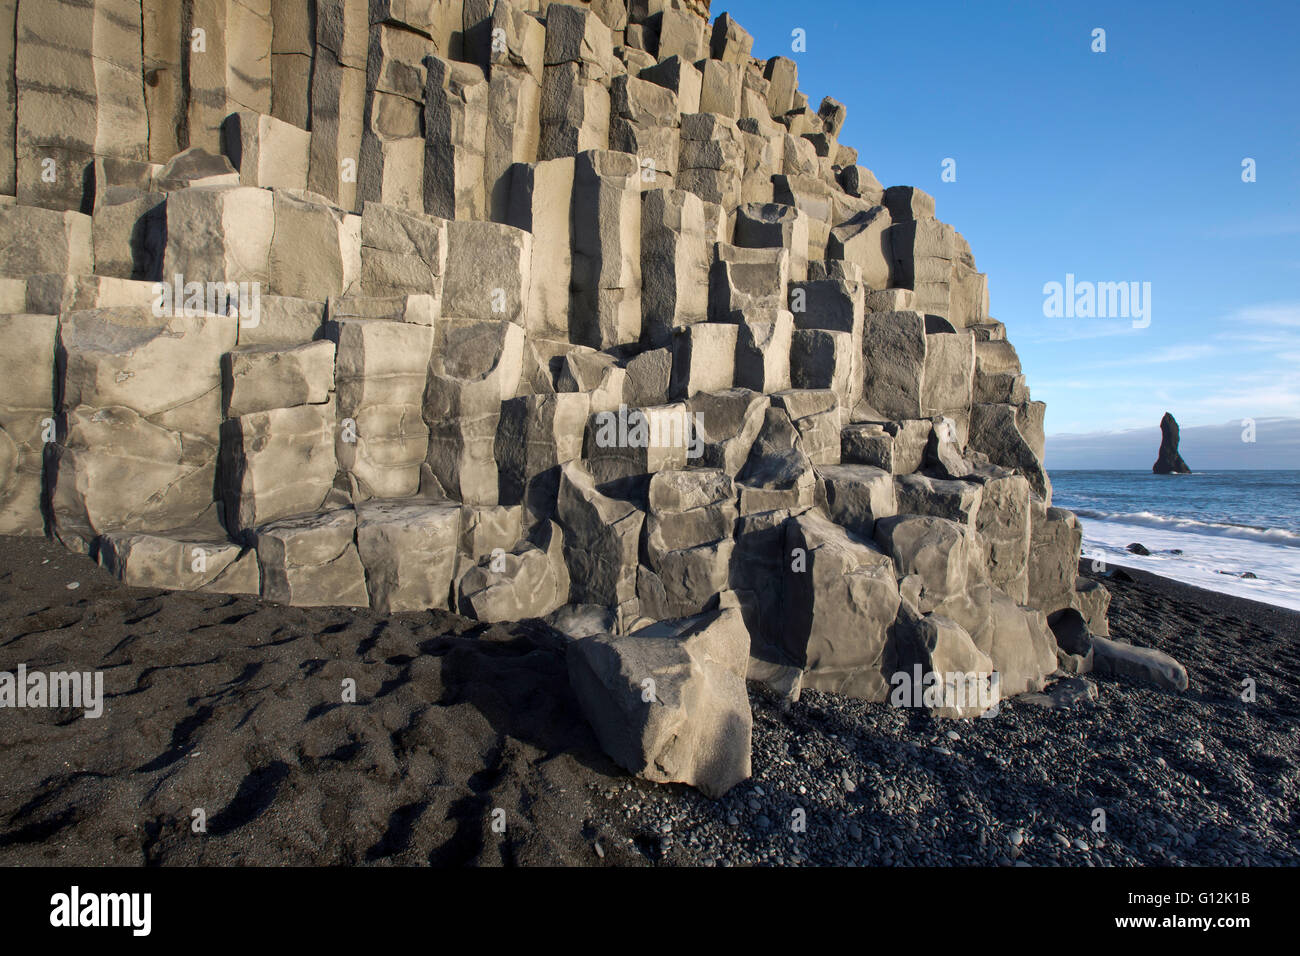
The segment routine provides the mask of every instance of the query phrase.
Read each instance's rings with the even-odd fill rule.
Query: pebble
[[[1008,842],[1014,847],[1018,847],[1024,842],[1024,831],[1021,829],[1012,830],[1008,837]]]
[[[67,590],[77,590],[80,586],[79,582],[71,582],[66,585]]]

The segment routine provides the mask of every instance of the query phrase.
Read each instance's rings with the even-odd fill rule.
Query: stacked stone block
[[[791,694],[805,686],[881,701],[897,668],[976,666],[1000,672],[1009,693],[1042,687],[1058,663],[1045,616],[1073,607],[1103,632],[1106,596],[1076,582],[1080,535],[1074,516],[1053,507],[1043,460],[1043,418],[964,238],[935,217],[934,198],[914,187],[883,187],[840,138],[847,110],[831,97],[811,109],[791,58],[753,59],[753,38],[727,13],[710,24],[703,0],[184,0],[19,0],[0,9],[15,36],[0,144],[0,326],[13,346],[0,367],[0,533],[50,533],[133,585],[253,593],[281,603],[369,605],[382,613],[444,609],[491,621],[550,614],[566,604],[599,605],[614,631],[570,656],[587,712],[636,714],[637,767],[679,765],[666,776],[721,790],[749,757],[715,773],[678,748],[655,714],[618,708],[622,668],[634,660],[662,678],[661,697],[689,727],[739,748],[744,673]],[[203,29],[204,53],[184,31]]]

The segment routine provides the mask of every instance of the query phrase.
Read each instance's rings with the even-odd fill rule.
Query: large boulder
[[[336,605],[364,607],[369,604],[365,571],[355,546],[356,514],[351,508],[327,512],[308,514],[276,521],[257,529],[256,542],[258,560],[262,570],[262,596],[268,600],[294,606],[323,606]]]
[[[370,500],[357,505],[356,536],[357,551],[365,569],[371,607],[381,613],[449,608],[460,530],[460,509],[455,503],[441,502]]]
[[[696,787],[710,797],[718,798],[751,774],[752,721],[745,684],[749,639],[738,609],[726,608],[683,620],[661,622],[624,636],[600,634],[574,642],[568,650],[569,678],[582,708],[604,749],[618,764],[640,777],[657,782],[682,782]]]
[[[812,511],[786,520],[785,529],[786,558],[783,579],[785,613],[782,645],[789,661],[804,669],[803,686],[873,700],[884,700],[894,662],[888,648],[890,628],[898,612],[900,599],[892,560],[870,542],[843,529]]]

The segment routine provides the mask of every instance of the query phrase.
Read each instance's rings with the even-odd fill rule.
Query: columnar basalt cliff
[[[7,37],[0,171],[0,533],[50,535],[136,586],[254,594],[281,603],[367,605],[387,613],[446,608],[487,622],[549,616],[575,636],[568,653],[573,684],[605,748],[631,771],[720,793],[749,773],[748,677],[796,694],[800,686],[884,701],[898,672],[997,675],[994,693],[1017,694],[1092,665],[1087,634],[1105,635],[1106,591],[1076,581],[1081,535],[1074,515],[1053,507],[1043,460],[1044,404],[1034,401],[966,240],[935,216],[935,198],[912,186],[883,187],[840,137],[846,107],[829,97],[815,108],[798,89],[796,59],[752,57],[753,38],[726,13],[709,23],[708,0],[10,0],[0,3],[0,37]],[[1047,623],[1064,615],[1087,625],[1065,651]],[[945,698],[934,710],[958,716],[984,707]]]

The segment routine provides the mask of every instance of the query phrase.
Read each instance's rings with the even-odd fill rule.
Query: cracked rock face
[[[0,5],[0,36],[18,37],[0,142],[0,386],[0,534],[47,534],[100,562],[127,585],[244,593],[287,604],[368,606],[381,614],[444,609],[489,622],[546,617],[574,636],[571,672],[602,743],[630,771],[721,793],[749,773],[748,672],[794,693],[800,685],[883,701],[905,668],[998,675],[1003,694],[1042,690],[1055,671],[1105,667],[1179,684],[1172,666],[1123,651],[1083,654],[1059,647],[1046,619],[1076,613],[1088,635],[1106,635],[1107,593],[1076,581],[1081,533],[1072,515],[1054,507],[1043,461],[1043,416],[965,238],[937,218],[934,197],[912,186],[883,186],[841,135],[847,108],[833,97],[810,105],[790,58],[754,59],[754,37],[702,0],[371,4],[353,0],[263,4],[215,3],[202,61],[190,60],[156,0],[47,0],[65,13],[36,29],[36,3]],[[1178,471],[1177,425],[1166,415],[1161,462]],[[71,66],[55,80],[39,65],[54,51]],[[959,717],[973,706],[942,701],[929,709]]]

